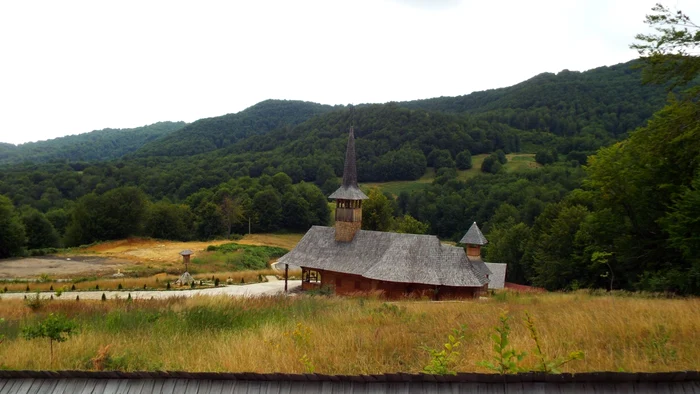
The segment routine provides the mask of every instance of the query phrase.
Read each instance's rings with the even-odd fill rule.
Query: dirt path
[[[284,292],[284,281],[274,280],[276,281],[265,282],[246,285],[240,285],[224,286],[215,288],[184,290],[158,291],[96,291],[64,292],[60,298],[56,297],[54,292],[47,292],[39,293],[41,298],[47,299],[54,294],[54,299],[69,300],[75,300],[77,295],[82,300],[100,300],[103,293],[109,299],[126,299],[130,293],[133,299],[161,299],[181,297],[208,296],[218,296],[222,295],[238,297],[244,297],[265,296],[281,294]],[[23,299],[25,296],[32,297],[38,293],[9,293],[0,295],[0,300]],[[288,284],[288,290],[291,291],[301,286],[301,280],[290,280]]]

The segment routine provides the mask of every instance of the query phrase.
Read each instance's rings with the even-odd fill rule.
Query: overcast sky
[[[469,92],[512,85],[543,72],[556,72],[566,69],[579,71],[632,60],[637,54],[628,48],[635,34],[645,31],[644,17],[658,0],[561,0],[527,1],[483,0],[221,1],[4,1],[0,2],[0,141],[14,143],[42,140],[104,128],[131,128],[166,120],[186,122],[240,111],[265,99],[292,99],[334,104],[398,101],[465,94]],[[676,0],[663,2],[700,20],[700,1]]]

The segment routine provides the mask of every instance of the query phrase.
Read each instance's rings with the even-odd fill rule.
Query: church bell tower
[[[333,193],[328,198],[336,200],[335,227],[335,240],[338,242],[351,242],[357,231],[361,228],[362,220],[362,200],[369,199],[359,188],[357,182],[356,160],[354,136],[354,131],[351,126],[349,133],[345,159],[342,185]]]

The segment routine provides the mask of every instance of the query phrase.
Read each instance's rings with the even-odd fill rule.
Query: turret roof
[[[480,245],[486,245],[488,242],[484,236],[475,222],[474,222],[467,232],[459,242],[463,244]]]

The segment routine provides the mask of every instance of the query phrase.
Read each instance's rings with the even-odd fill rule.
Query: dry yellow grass
[[[700,368],[700,299],[652,299],[599,297],[581,293],[514,296],[505,301],[495,300],[434,303],[425,301],[394,302],[398,309],[384,307],[381,300],[369,298],[313,298],[309,297],[241,299],[221,298],[200,298],[163,301],[51,302],[43,313],[52,311],[65,313],[81,320],[81,333],[58,347],[54,369],[86,369],[85,363],[107,345],[111,345],[112,356],[121,360],[121,368],[202,371],[241,371],[302,373],[308,371],[300,359],[306,354],[317,373],[344,374],[395,372],[420,372],[428,362],[428,355],[420,346],[441,347],[451,330],[461,324],[469,326],[455,368],[459,371],[487,371],[475,363],[492,357],[490,336],[502,310],[507,310],[511,317],[511,344],[518,349],[530,352],[534,344],[522,322],[525,309],[534,317],[548,354],[560,356],[579,349],[585,352],[585,360],[569,363],[563,370],[567,372],[600,371],[653,371],[696,370]],[[12,369],[49,369],[47,342],[15,339],[16,326],[34,314],[20,302],[1,301],[0,313],[14,328],[5,329],[6,341],[0,345],[0,364]],[[160,320],[111,332],[102,326],[103,320],[121,322],[128,313],[160,313]],[[187,312],[201,308],[222,314],[234,311],[241,314],[241,320],[232,320],[231,327],[215,327],[216,314],[207,321],[188,320]],[[661,349],[657,346],[663,329],[670,335]],[[205,324],[203,328],[195,330],[185,329],[191,322]],[[530,354],[522,363],[527,368],[536,365]],[[293,334],[298,323],[302,335]]]
[[[128,277],[118,278],[108,278],[84,281],[78,283],[49,281],[45,282],[34,282],[0,283],[0,298],[5,289],[9,292],[26,292],[27,286],[30,292],[44,292],[61,290],[66,291],[72,290],[72,286],[75,286],[75,290],[95,290],[96,286],[101,290],[117,290],[120,283],[123,289],[143,289],[145,284],[147,289],[162,289],[166,288],[168,282],[174,283],[180,276],[165,273],[161,273],[152,276],[133,278]],[[230,277],[235,285],[242,282],[249,283],[259,282],[259,277],[267,275],[278,275],[281,273],[272,269],[264,270],[235,271],[213,272],[207,272],[192,275],[197,280],[211,280],[212,277],[218,278],[222,284],[225,284]],[[295,275],[299,276],[301,272],[291,272],[290,277]]]
[[[286,248],[290,250],[294,248],[301,239],[304,234],[291,233],[293,234],[247,234],[241,240],[233,241],[240,244],[253,245],[270,246]]]

